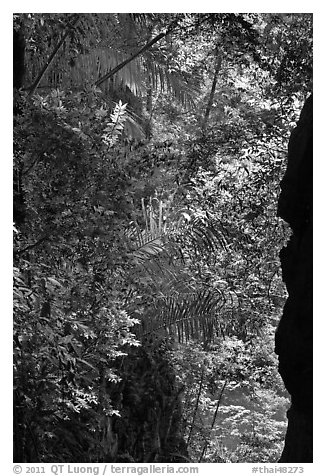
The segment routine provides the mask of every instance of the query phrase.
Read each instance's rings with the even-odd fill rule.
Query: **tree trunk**
[[[218,75],[220,71],[222,62],[222,57],[221,53],[217,53],[215,70],[213,79],[209,98],[204,117],[202,125],[202,129],[204,133],[207,126],[207,125],[209,117],[213,104],[214,97],[216,89]]]

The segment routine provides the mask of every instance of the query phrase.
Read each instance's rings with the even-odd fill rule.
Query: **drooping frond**
[[[185,342],[191,339],[201,340],[206,343],[211,342],[215,336],[219,334],[220,325],[219,312],[225,304],[226,299],[222,292],[215,289],[201,289],[200,291],[168,297],[159,298],[155,301],[154,308],[155,313],[152,313],[151,319],[146,321],[146,329],[148,333],[160,331],[163,328],[168,335],[172,333],[176,334],[180,342]]]
[[[100,48],[93,50],[89,53],[78,57],[74,66],[71,70],[72,76],[72,81],[76,84],[80,85],[82,80],[85,79],[92,83],[94,83],[105,73],[113,69],[128,58],[128,54],[113,48],[110,47],[106,48]],[[136,59],[117,72],[111,79],[111,86],[115,89],[120,87],[124,88],[128,87],[135,96],[143,94],[145,90],[142,71],[142,64],[140,58]]]
[[[136,52],[142,49],[146,37],[141,26],[149,20],[148,15],[114,14],[78,14],[78,25],[74,28],[67,29],[65,41],[41,79],[39,87],[45,89],[82,89],[87,85],[95,84],[98,80],[124,63],[126,64],[100,86],[106,91],[110,89],[127,88],[136,96],[142,96],[145,92],[145,82],[149,79],[153,88],[172,92],[176,99],[185,105],[193,108],[195,92],[190,86],[190,77],[187,81],[180,72],[175,71],[171,72],[168,64],[156,55],[151,55],[151,48],[128,62],[131,56],[135,56]],[[40,50],[36,49],[28,50],[26,64],[30,66],[26,73],[26,80],[28,85],[33,84],[36,78],[48,62],[49,58],[56,48],[55,40],[51,40],[47,49]],[[59,36],[53,35],[55,39]]]
[[[183,262],[178,243],[172,239],[171,231],[173,228],[167,217],[167,205],[161,200],[150,200],[146,207],[143,199],[142,202],[142,223],[140,224],[135,219],[124,232],[125,241],[128,251],[133,258],[134,268],[131,275],[135,281],[147,283],[147,285],[156,290],[156,295],[163,296],[171,295],[178,293],[190,292],[193,288]]]
[[[167,211],[168,205],[160,201],[155,207],[152,199],[146,208],[142,199],[143,225],[139,225],[135,219],[124,233],[128,243],[128,247],[133,256],[135,263],[153,277],[157,274],[156,281],[160,280],[159,276],[165,276],[170,284],[177,280],[177,276],[181,274],[185,280],[185,277],[181,271],[192,262],[193,256],[211,256],[216,258],[218,252],[227,251],[227,241],[223,231],[217,222],[205,214],[194,212],[190,215],[184,212],[181,213],[178,220],[170,218]]]
[[[94,84],[100,76],[114,68],[128,57],[128,54],[110,47],[102,48],[91,49],[90,53],[80,54],[73,60],[67,62],[67,58],[63,55],[58,56],[53,63],[53,67],[49,70],[40,83],[40,88],[49,89],[66,88],[64,89],[82,90],[87,85]],[[143,74],[141,60],[137,58],[119,71],[113,76],[110,85],[115,89],[128,87],[134,95],[141,95],[145,90],[143,80]],[[28,73],[31,78],[43,65],[47,60],[46,55],[41,55],[33,60],[33,70]]]
[[[147,56],[146,65],[148,78],[151,85],[154,90],[170,92],[175,98],[180,103],[187,108],[191,109],[195,107],[195,99],[198,93],[196,88],[192,83],[194,82],[189,78],[185,78],[184,75],[175,70],[171,71],[168,64],[158,60],[156,55],[151,55],[150,52]]]
[[[199,339],[207,343],[211,342],[220,331],[222,324],[218,314],[222,307],[233,309],[234,305],[232,295],[223,289],[216,286],[207,286],[203,283],[194,282],[189,267],[191,268],[194,254],[216,254],[216,250],[226,250],[226,239],[211,218],[206,214],[195,212],[189,215],[183,211],[178,220],[165,216],[166,208],[162,201],[151,200],[146,207],[143,199],[142,204],[143,219],[141,227],[136,220],[132,222],[125,234],[129,249],[134,261],[135,266],[131,274],[134,283],[138,283],[151,291],[151,305],[141,319],[146,333],[166,332],[176,334],[181,342],[191,339]]]
[[[200,255],[210,256],[210,258],[215,259],[222,250],[227,251],[228,244],[224,229],[218,221],[211,217],[207,213],[197,212],[188,212],[182,212],[176,229],[175,238],[181,245],[181,251],[185,259],[190,259],[193,255],[202,256]]]
[[[225,236],[216,222],[206,214],[202,213],[195,213],[191,222],[191,227],[193,232],[192,241],[194,243],[194,247],[201,248],[205,248],[213,252],[221,248],[225,249],[227,244]]]
[[[158,210],[155,209],[152,199],[151,199],[147,208],[146,209],[144,199],[142,199],[143,227],[140,227],[136,220],[130,223],[129,227],[126,231],[126,237],[135,245],[133,253],[135,259],[140,262],[151,259],[164,251],[164,237],[166,229],[163,219],[163,202],[159,200]]]
[[[141,127],[140,119],[136,114],[127,107],[126,121],[125,123],[124,132],[126,136],[127,137],[135,140],[141,140],[145,138],[145,132],[142,126]]]

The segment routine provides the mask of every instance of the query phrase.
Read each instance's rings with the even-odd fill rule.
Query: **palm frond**
[[[209,256],[216,259],[220,250],[227,251],[228,243],[225,231],[219,222],[206,213],[198,212],[191,212],[187,210],[187,212],[181,212],[177,226],[175,229],[175,239],[181,244],[180,248],[185,260],[191,258],[194,254],[198,256],[202,255]]]
[[[191,78],[186,79],[182,74],[176,71],[170,71],[168,64],[156,61],[152,56],[147,56],[146,63],[146,69],[149,81],[154,90],[159,91],[170,92],[175,98],[179,102],[185,107],[191,109],[195,108],[195,98],[197,97],[198,93],[197,89],[192,84]]]
[[[128,54],[120,51],[111,47],[93,49],[88,53],[78,55],[74,60],[68,63],[64,55],[59,56],[53,64],[52,68],[44,78],[40,84],[40,88],[51,89],[61,88],[78,89],[83,89],[86,84],[94,84],[100,76],[106,72],[111,70],[128,58]],[[140,59],[136,59],[124,67],[113,76],[110,85],[115,89],[128,87],[135,96],[143,94],[145,90],[143,78],[142,64]],[[40,55],[33,63],[33,71],[29,72],[30,77],[47,59]],[[107,83],[106,89],[109,87]]]
[[[130,223],[129,228],[125,230],[125,236],[127,247],[140,271],[153,279],[157,288],[161,288],[163,294],[176,288],[180,290],[180,282],[183,282],[183,290],[193,289],[189,274],[186,271],[186,265],[191,264],[194,255],[213,257],[217,259],[217,251],[227,250],[227,243],[223,232],[213,220],[205,214],[195,212],[191,216],[183,212],[177,221],[168,215],[168,204],[164,204],[160,199],[155,206],[152,198],[146,208],[144,200],[142,200],[142,208],[143,222],[140,226],[136,220]]]
[[[135,246],[133,250],[133,256],[141,262],[151,259],[156,256],[166,251],[164,237],[166,229],[163,218],[163,202],[159,200],[158,209],[156,211],[152,199],[150,199],[147,209],[143,198],[141,202],[143,216],[144,228],[140,227],[136,220],[130,223],[130,227],[126,230],[125,235]]]
[[[194,253],[209,254],[216,256],[216,250],[227,250],[227,243],[223,233],[211,217],[206,214],[194,212],[190,215],[182,211],[178,219],[165,216],[167,207],[162,201],[150,200],[147,207],[142,199],[142,227],[135,219],[125,233],[129,248],[134,260],[135,267],[132,273],[133,281],[143,283],[151,288],[152,303],[145,312],[142,320],[145,333],[156,333],[163,329],[165,333],[177,335],[181,342],[193,339],[201,340],[207,343],[211,342],[220,331],[222,324],[219,317],[221,309],[233,309],[235,305],[233,295],[218,288],[209,286],[205,287],[194,281],[188,266],[192,264]]]
[[[125,241],[128,251],[132,257],[135,266],[131,274],[134,280],[141,279],[150,283],[151,288],[156,289],[156,295],[165,296],[192,291],[193,288],[190,277],[185,269],[180,252],[179,246],[171,237],[172,226],[167,216],[167,205],[161,200],[150,199],[146,207],[144,199],[141,203],[142,207],[142,224],[140,225],[135,219],[125,231],[124,235]]]
[[[192,229],[194,234],[193,241],[197,247],[202,248],[206,248],[212,252],[220,248],[226,249],[227,242],[225,236],[216,222],[206,214],[202,213],[196,213],[193,217],[191,224]]]
[[[223,292],[213,289],[203,289],[196,292],[161,298],[157,299],[154,304],[155,314],[145,322],[147,333],[155,333],[161,329],[165,330],[167,334],[176,334],[180,342],[186,342],[192,339],[202,340],[206,343],[213,341],[215,336],[219,334],[220,325],[219,318],[220,311],[225,304],[226,300]]]
[[[125,136],[132,139],[137,140],[143,140],[145,137],[145,132],[142,126],[141,125],[141,119],[132,111],[127,107],[126,115],[126,119],[124,131]]]

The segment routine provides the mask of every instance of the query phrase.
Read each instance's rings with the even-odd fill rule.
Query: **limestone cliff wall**
[[[289,294],[276,335],[276,352],[279,357],[279,370],[287,389],[291,395],[291,407],[288,413],[288,427],[284,449],[280,462],[312,462],[312,437],[313,391],[312,387],[313,375],[313,326],[312,322],[313,312],[312,292],[313,278],[312,270],[313,252],[312,246],[313,242],[313,176],[313,103],[311,95],[307,100],[304,106],[297,126],[292,133],[289,141],[287,170],[281,184],[281,192],[279,200],[278,215],[289,223],[293,232],[291,238],[286,247],[282,249],[280,254],[283,278]]]

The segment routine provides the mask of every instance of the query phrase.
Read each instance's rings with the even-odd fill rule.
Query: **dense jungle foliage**
[[[285,223],[276,216],[279,185],[286,166],[287,143],[303,103],[312,88],[312,16],[308,14],[135,14],[26,14],[14,14],[14,461],[26,462],[276,462],[282,450],[289,401],[277,369],[277,359],[274,353],[274,334],[286,297],[277,254],[290,235]]]

